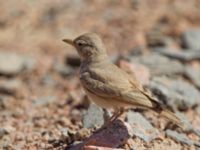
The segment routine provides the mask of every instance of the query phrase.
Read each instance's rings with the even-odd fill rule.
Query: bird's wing
[[[126,104],[134,105],[144,107],[154,108],[155,102],[153,101],[139,89],[136,87],[132,87],[130,86],[131,84],[127,86],[119,86],[116,84],[112,84],[109,82],[105,83],[102,81],[95,78],[98,78],[97,75],[93,76],[88,72],[86,72],[82,74],[80,78],[82,84],[87,90],[96,95],[105,99],[110,98],[114,99]]]
[[[122,89],[116,88],[108,84],[106,84],[103,82],[92,77],[90,73],[88,72],[84,72],[86,73],[81,74],[80,79],[82,84],[86,89],[94,94],[99,96],[101,97],[108,98],[112,98],[120,96],[120,90]]]
[[[167,118],[171,121],[173,122],[180,127],[184,129],[184,124],[174,113],[167,109],[155,99],[153,98],[140,87],[137,82],[130,77],[130,79],[128,76],[129,81],[132,86],[132,87],[126,86],[129,88],[121,87],[117,86],[117,84],[114,84],[106,83],[102,81],[95,78],[88,72],[86,72],[80,77],[82,84],[86,89],[87,90],[96,95],[105,99],[109,99],[111,98],[122,103],[126,104],[140,107],[144,108],[148,108]]]

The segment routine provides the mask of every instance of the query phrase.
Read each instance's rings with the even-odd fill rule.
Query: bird
[[[131,75],[126,72],[113,63],[109,58],[106,48],[102,40],[98,34],[94,33],[86,33],[81,35],[74,39],[63,39],[64,42],[73,46],[77,51],[80,57],[81,62],[80,67],[79,76],[81,84],[88,98],[99,106],[105,109],[110,109],[111,107],[114,111],[113,115],[109,119],[109,123],[113,122],[121,116],[127,108],[141,108],[146,110],[152,110],[158,114],[165,117],[170,121],[183,129],[183,123],[177,115],[170,110],[162,103],[151,95],[150,93],[145,91],[143,87],[133,74]]]

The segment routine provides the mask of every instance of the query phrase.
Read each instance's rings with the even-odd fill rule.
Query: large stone
[[[186,48],[188,48],[192,50],[199,50],[200,52],[200,41],[199,43],[200,39],[200,29],[193,29],[189,30],[183,33],[182,36],[182,45]]]
[[[112,148],[105,147],[93,146],[86,146],[85,145],[84,150],[123,150],[125,149]]]
[[[25,69],[29,69],[33,68],[33,67],[35,63],[35,59],[34,59],[31,57],[26,55],[22,55],[14,53],[8,52],[0,52],[0,74],[3,75],[15,75],[19,73],[23,70]]]
[[[200,60],[200,52],[198,51],[189,51],[189,50],[187,51],[179,50],[168,48],[155,48],[157,49],[153,49],[157,52],[172,59],[176,59],[184,62],[195,60]]]
[[[117,120],[105,128],[103,129],[97,130],[96,133],[95,133],[88,138],[84,140],[85,141],[77,145],[71,147],[69,150],[85,150],[83,149],[87,146],[96,146],[113,148],[117,148],[120,146],[124,145],[126,142],[131,136],[130,133],[133,132],[129,130],[131,130],[131,127],[126,123],[120,120]]]
[[[133,131],[133,135],[138,137],[142,139],[146,142],[150,142],[151,141],[157,137],[158,137],[159,134],[157,129],[152,126],[146,118],[145,118],[140,114],[136,112],[130,111],[129,111],[127,115],[127,121],[131,126]]]
[[[161,77],[156,77],[151,81],[150,82],[149,87],[156,96],[157,94],[157,98],[170,107],[174,110],[179,109],[187,109],[199,104],[200,101],[199,96],[200,98],[200,94],[199,92],[194,86],[183,80],[178,79],[178,80]]]
[[[102,126],[104,123],[104,113],[103,109],[92,103],[91,103],[86,113],[84,114],[83,119],[83,127],[86,128],[93,128],[97,126]]]
[[[191,80],[191,81],[196,87],[200,89],[200,68],[199,70],[197,69],[192,68],[191,66],[186,66],[185,69],[184,75]]]
[[[183,73],[184,69],[184,67],[180,62],[173,60],[171,60],[168,58],[158,54],[148,54],[150,55],[145,55],[137,57],[132,57],[133,64],[135,62],[143,64],[149,68],[151,74],[154,75],[168,75],[179,74]]]

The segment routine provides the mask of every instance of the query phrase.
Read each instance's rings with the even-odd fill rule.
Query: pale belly
[[[86,93],[89,99],[93,102],[99,106],[103,108],[109,109],[110,108],[117,109],[123,107],[127,108],[132,106],[126,104],[122,102],[117,101],[114,99],[104,99],[95,95],[90,92],[85,90]]]

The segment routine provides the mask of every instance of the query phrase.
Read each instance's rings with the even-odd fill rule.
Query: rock
[[[9,133],[3,128],[0,128],[0,138],[1,138],[5,135]]]
[[[97,126],[102,126],[104,123],[104,113],[103,109],[99,107],[95,104],[91,103],[86,113],[84,114],[83,119],[83,127],[86,128],[93,128]]]
[[[44,106],[49,105],[49,104],[54,102],[56,99],[56,97],[54,96],[48,96],[46,97],[42,97],[34,100],[33,102],[35,106]]]
[[[190,80],[196,87],[200,89],[200,70],[195,69],[190,66],[186,66],[185,69],[184,75],[189,79],[190,79]]]
[[[61,136],[61,140],[63,141],[67,141],[69,137],[69,129],[67,128],[62,128],[61,130],[60,128]]]
[[[177,93],[183,96],[184,100],[183,98],[183,103],[189,108],[199,104],[200,101],[199,100],[200,94],[198,90],[192,85],[187,82],[186,82],[182,80],[173,80],[171,85],[170,88]]]
[[[54,79],[52,75],[48,74],[46,74],[42,77],[41,82],[41,84],[46,86],[49,87],[56,87],[58,84],[58,82]]]
[[[140,63],[148,67],[152,76],[169,75],[178,74],[182,74],[184,71],[184,67],[181,63],[174,60],[171,60],[168,58],[158,54],[148,54],[150,55],[145,55],[137,57],[132,57],[131,61],[134,63],[136,63],[134,62]]]
[[[136,112],[130,111],[129,111],[127,115],[127,121],[131,126],[133,131],[133,135],[134,135],[142,139],[146,142],[150,142],[151,141],[157,137],[158,137],[158,130],[153,127],[146,118],[145,118],[140,114]]]
[[[70,55],[66,57],[66,64],[72,67],[79,67],[81,62],[80,61],[80,57],[77,55]]]
[[[12,126],[8,125],[4,127],[4,128],[9,135],[12,131],[13,132],[17,130]]]
[[[171,138],[178,142],[189,145],[191,145],[189,146],[193,145],[193,141],[188,138],[185,134],[176,132],[177,131],[169,130],[170,129],[166,130],[166,135]]]
[[[134,47],[130,52],[130,55],[132,55],[135,56],[133,55],[137,56],[142,55],[145,49],[145,47],[143,46],[136,46],[138,47]]]
[[[13,146],[11,138],[9,136],[5,136],[1,138],[0,143],[0,149],[4,150],[9,149],[13,149],[12,144]]]
[[[120,120],[116,120],[116,121],[108,126],[108,127],[98,131],[92,135],[88,138],[84,140],[84,142],[74,146],[68,149],[71,150],[83,150],[85,146],[93,145],[102,147],[117,148],[122,145],[126,143],[127,139],[130,138],[130,134],[131,130],[130,126],[129,126],[125,123]]]
[[[176,59],[181,61],[186,62],[194,60],[200,60],[200,52],[196,51],[189,51],[177,50],[169,48],[157,48],[153,50],[159,53],[172,59]]]
[[[74,70],[71,66],[62,64],[60,63],[54,63],[53,69],[59,73],[63,76],[68,76],[73,74],[74,72]]]
[[[185,114],[178,112],[176,114],[181,120],[184,124],[185,128],[184,129],[185,132],[189,133],[193,133],[200,137],[200,130],[194,128],[188,119],[185,115]]]
[[[154,77],[150,82],[149,87],[156,96],[157,94],[158,99],[162,101],[165,104],[174,110],[180,109],[183,110],[187,109],[199,104],[199,100],[200,94],[199,92],[194,86],[183,80],[177,79],[179,80],[165,78],[163,77]]]
[[[199,43],[200,39],[200,29],[192,29],[190,30],[189,30],[183,33],[181,37],[182,41],[182,44],[184,48],[187,48],[193,50],[199,50],[200,52],[200,41]]]
[[[105,147],[93,146],[86,146],[85,145],[84,150],[123,150],[125,149],[112,148]]]
[[[11,126],[4,126],[6,127],[1,127],[0,130],[0,140],[4,135],[9,134],[10,134],[10,133],[15,131],[15,128]]]
[[[0,73],[1,75],[5,75],[10,76],[15,75],[21,72],[22,70],[27,69],[31,69],[33,68],[35,63],[35,59],[34,59],[31,57],[26,55],[22,55],[14,53],[8,52],[0,52]]]
[[[153,30],[149,32],[146,37],[147,37],[147,43],[149,47],[156,47],[160,46],[163,47],[167,46],[172,45],[173,41],[173,39],[165,35],[159,31],[157,30]]]
[[[0,93],[10,95],[16,95],[18,93],[22,86],[22,84],[21,80],[15,79],[4,79],[0,80]]]

